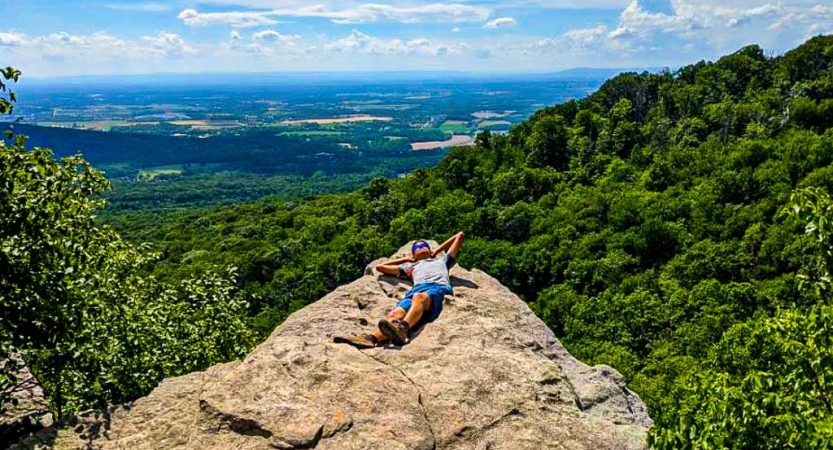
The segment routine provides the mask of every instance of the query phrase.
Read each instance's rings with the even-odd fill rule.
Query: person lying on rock
[[[455,264],[465,236],[463,232],[459,232],[433,251],[427,242],[422,240],[415,242],[412,247],[412,256],[386,262],[375,267],[379,273],[413,279],[414,285],[380,323],[372,333],[359,335],[347,338],[337,337],[333,340],[337,343],[346,343],[358,348],[372,348],[389,340],[394,344],[401,346],[409,341],[411,329],[432,322],[438,318],[442,311],[444,296],[453,294],[449,271]],[[447,252],[443,258],[436,258],[441,252]]]

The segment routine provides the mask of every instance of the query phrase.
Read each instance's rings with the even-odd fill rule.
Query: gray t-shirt
[[[399,266],[399,276],[412,278],[415,286],[422,283],[433,283],[450,286],[449,271],[456,263],[455,257],[447,253],[444,257],[420,260],[413,263],[407,263]]]

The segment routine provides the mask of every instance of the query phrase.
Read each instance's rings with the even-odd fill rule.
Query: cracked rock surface
[[[24,363],[19,354],[14,354],[4,359],[0,359],[0,367],[14,367],[17,372],[12,387],[5,392],[13,402],[5,403],[0,410],[0,448],[5,448],[4,442],[17,440],[21,436],[39,428],[51,424],[51,416],[48,412],[49,408],[41,386]]]
[[[371,273],[337,290],[294,314],[243,361],[216,366],[202,372],[164,381],[150,395],[137,401],[130,409],[114,409],[102,431],[82,440],[76,430],[62,429],[53,448],[148,449],[298,449],[343,450],[362,449],[407,450],[645,449],[645,435],[651,421],[640,398],[626,388],[624,378],[609,366],[590,367],[573,358],[526,304],[493,278],[480,271],[456,267],[451,271],[455,294],[446,298],[443,315],[435,322],[424,327],[408,346],[362,350],[332,343],[332,336],[368,332],[409,286],[399,280]]]

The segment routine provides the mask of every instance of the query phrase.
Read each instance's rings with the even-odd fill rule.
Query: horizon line
[[[669,66],[657,66],[649,67],[645,66],[623,67],[597,67],[580,66],[565,69],[542,71],[474,71],[452,70],[299,70],[271,71],[258,71],[246,72],[242,71],[166,72],[120,73],[113,73],[43,76],[34,75],[28,76],[23,72],[26,80],[42,81],[92,78],[131,77],[157,77],[198,76],[258,76],[281,75],[366,75],[370,74],[407,75],[412,74],[416,77],[420,75],[450,75],[483,77],[488,76],[539,76],[565,74],[576,71],[621,72],[652,72],[668,70],[674,70]]]

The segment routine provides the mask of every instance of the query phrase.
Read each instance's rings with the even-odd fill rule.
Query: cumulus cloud
[[[16,47],[24,45],[27,41],[25,35],[19,33],[11,32],[0,32],[0,47]]]
[[[501,17],[488,22],[482,28],[491,29],[496,29],[502,27],[510,27],[516,25],[517,21],[513,18],[507,17]]]
[[[776,21],[771,24],[770,29],[775,31],[796,30],[803,30],[802,38],[820,34],[828,34],[833,32],[833,8],[819,4],[809,9],[797,10],[790,10]]]
[[[393,39],[389,40],[380,39],[366,34],[354,29],[349,36],[335,41],[327,45],[326,49],[331,51],[347,53],[378,54],[386,54],[390,55],[397,54],[413,54],[431,56],[453,55],[462,53],[464,47],[460,45],[452,45],[441,43],[436,43],[428,39],[423,38],[410,40]]]
[[[286,35],[274,30],[269,29],[254,33],[251,38],[255,41],[259,41],[271,43],[277,43],[285,45],[294,45],[301,37],[297,35]]]
[[[198,54],[198,49],[174,33],[162,32],[152,36],[145,36],[132,41],[113,36],[105,32],[99,32],[87,35],[59,32],[29,38],[15,33],[0,33],[0,45],[15,46],[21,49],[21,54],[30,59],[34,58],[45,61],[62,61],[75,62],[83,66],[120,61],[130,61],[142,64],[171,57],[176,58]]]
[[[154,36],[146,36],[141,38],[141,42],[148,47],[147,48],[156,53],[171,56],[179,56],[192,55],[198,53],[195,47],[194,47],[178,35],[174,33],[164,32],[160,32]]]
[[[628,34],[627,28],[618,28],[612,31],[603,25],[595,27],[591,28],[571,30],[563,34],[560,38],[554,39],[547,39],[536,42],[535,46],[539,48],[553,48],[563,52],[586,53],[592,53],[600,51],[625,51],[624,45],[618,43],[618,39]]]
[[[269,13],[261,12],[223,12],[201,13],[194,9],[186,9],[179,13],[177,18],[183,21],[187,26],[193,26],[228,25],[241,28],[261,26],[276,25],[278,21],[269,17]]]
[[[74,55],[92,56],[109,58],[123,53],[130,48],[127,42],[103,32],[95,33],[91,35],[76,35],[65,32],[58,32],[32,39],[26,45],[34,47],[45,56],[61,58]]]
[[[122,39],[103,32],[86,35],[60,32],[36,36],[28,36],[8,31],[0,32],[0,55],[5,51],[13,57],[12,63],[16,67],[26,67],[28,73],[36,73],[41,76],[48,76],[112,73],[144,73],[160,71],[195,71],[221,68],[225,70],[252,70],[279,69],[292,58],[296,58],[308,50],[300,46],[300,37],[267,30],[243,36],[238,30],[232,30],[226,39],[213,43],[208,42],[194,43],[175,33],[165,31],[132,39]],[[268,59],[252,58],[252,54],[269,57]]]
[[[651,53],[655,57],[665,52],[676,57],[681,51],[725,52],[749,43],[749,35],[734,30],[745,26],[754,27],[766,36],[765,30],[783,30],[786,21],[806,21],[804,28],[811,28],[813,10],[823,14],[822,7],[809,10],[805,6],[803,15],[790,14],[791,8],[780,3],[765,3],[746,7],[738,1],[731,1],[718,4],[697,2],[690,0],[634,0],[621,12],[618,24],[614,27],[603,25],[569,31],[559,36],[538,41],[531,47],[541,49],[557,48],[561,51],[594,52],[622,56]]]

